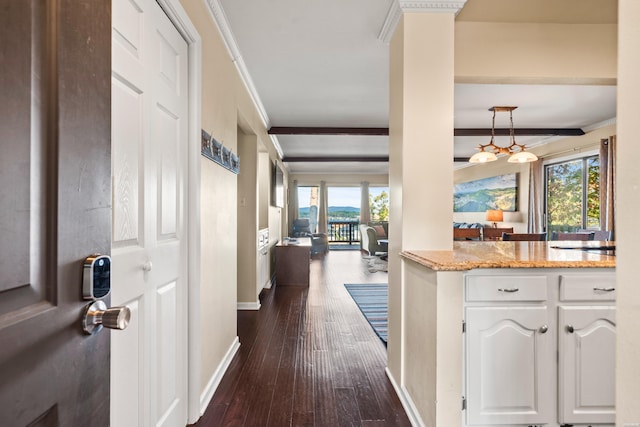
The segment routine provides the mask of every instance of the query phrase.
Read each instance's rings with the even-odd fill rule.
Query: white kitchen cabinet
[[[552,364],[555,348],[553,334],[549,330],[549,317],[547,307],[475,307],[467,308],[467,380],[468,400],[467,413],[469,425],[505,424],[546,424],[555,419],[553,397],[555,378]]]
[[[560,293],[561,304],[558,310],[559,366],[559,410],[560,422],[564,424],[581,424],[590,423],[611,424],[615,423],[615,342],[616,338],[615,317],[615,282],[612,276],[593,276],[568,275],[561,276]]]
[[[464,386],[466,409],[463,426],[559,426],[563,425],[594,426],[614,425],[615,416],[615,273],[587,273],[521,270],[521,274],[503,270],[466,274],[464,292]]]
[[[559,377],[560,421],[564,424],[599,423],[615,423],[615,307],[600,307],[559,307]]]

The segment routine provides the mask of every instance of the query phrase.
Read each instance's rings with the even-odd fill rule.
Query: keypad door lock
[[[105,297],[110,293],[111,287],[111,258],[107,255],[94,254],[86,258],[83,265],[83,298],[86,300],[97,300]]]
[[[111,288],[111,258],[107,255],[94,254],[86,258],[83,265],[83,278],[82,293],[84,299],[94,301],[85,307],[82,323],[83,329],[86,334],[94,334],[100,331],[104,327],[112,329],[122,330],[126,328],[129,322],[131,314],[130,310],[127,306],[107,308],[106,304],[102,299],[109,295]]]

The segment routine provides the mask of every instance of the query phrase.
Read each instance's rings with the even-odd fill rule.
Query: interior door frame
[[[194,423],[200,418],[200,384],[199,380],[201,371],[199,338],[200,324],[200,270],[201,248],[200,232],[201,228],[200,211],[201,170],[200,165],[201,111],[202,67],[202,42],[199,34],[179,0],[156,0],[188,45],[188,184],[187,201],[188,213],[187,278],[188,332],[187,361],[188,367],[187,390],[187,423]]]

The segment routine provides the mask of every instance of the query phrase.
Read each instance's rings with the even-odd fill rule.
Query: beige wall
[[[256,237],[258,229],[258,146],[256,135],[248,135],[238,128],[238,153],[241,159],[241,170],[238,176],[238,233],[237,257],[238,266],[237,299],[238,303],[258,304],[258,296],[256,291],[257,275],[257,241]]]
[[[199,336],[201,357],[200,364],[200,389],[203,393],[213,377],[219,373],[225,356],[237,338],[236,322],[237,286],[238,281],[237,260],[238,238],[238,184],[237,175],[202,157],[201,162],[201,288],[200,293],[202,318],[200,323]],[[256,135],[258,142],[266,148],[272,159],[277,158],[275,149],[226,49],[205,1],[182,0],[182,4],[201,37],[202,45],[202,127],[234,152],[238,152],[237,130],[240,126],[249,133]],[[274,228],[274,235],[279,234],[280,209],[270,208],[268,224]]]
[[[618,117],[618,152],[617,159],[618,173],[616,178],[617,200],[616,226],[617,230],[617,295],[616,402],[617,411],[616,424],[620,427],[640,425],[640,339],[638,339],[640,327],[640,286],[638,286],[638,252],[637,243],[640,239],[640,230],[637,225],[640,208],[640,149],[638,143],[638,119],[640,115],[638,104],[640,97],[640,82],[638,70],[640,70],[640,34],[637,29],[640,18],[640,3],[636,0],[619,0],[619,10],[620,40],[619,44]]]
[[[527,23],[462,22],[457,21],[455,31],[456,52],[455,56],[456,82],[534,83],[601,84],[615,84],[616,74],[616,56],[617,24],[575,24],[571,25]]]

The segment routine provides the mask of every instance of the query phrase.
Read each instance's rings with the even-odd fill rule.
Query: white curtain
[[[365,224],[369,223],[371,219],[371,215],[369,201],[369,183],[365,181],[361,183],[361,191],[360,214],[360,223]]]
[[[298,181],[294,180],[289,190],[289,209],[288,213],[289,225],[288,229],[292,229],[294,220],[298,218],[299,214],[298,188]],[[288,235],[292,235],[292,231],[291,233]]]
[[[321,181],[320,186],[319,202],[318,223],[318,232],[327,234],[328,230],[328,226],[327,222],[328,218],[328,195],[326,183],[325,181]]]
[[[544,182],[543,177],[544,173],[543,160],[541,159],[530,164],[529,179],[529,194],[528,217],[528,233],[543,233],[545,224],[543,208],[544,202]]]
[[[611,232],[611,239],[615,240],[614,220],[615,212],[615,191],[616,157],[616,136],[611,136],[610,138],[602,140],[600,146],[600,225],[602,230],[606,230]]]

